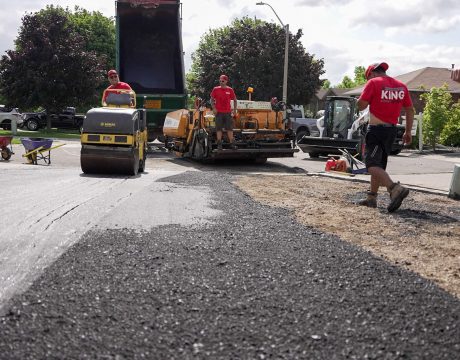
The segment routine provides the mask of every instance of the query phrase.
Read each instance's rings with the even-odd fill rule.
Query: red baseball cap
[[[223,80],[228,81],[228,79],[229,79],[227,75],[221,75],[219,79],[219,80]]]
[[[112,74],[118,75],[116,70],[113,69],[108,71],[108,76],[114,75]]]
[[[382,62],[380,63],[376,63],[369,65],[366,71],[365,70],[365,75],[366,79],[369,79],[371,72],[380,67],[383,71],[387,71],[389,67],[389,66],[386,62]]]

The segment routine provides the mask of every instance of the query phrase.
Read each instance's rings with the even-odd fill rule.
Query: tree
[[[323,82],[322,86],[320,87],[323,89],[330,89],[331,87],[331,82],[327,79],[326,78]]]
[[[460,103],[455,103],[450,110],[449,114],[449,118],[446,124],[442,130],[440,138],[442,144],[449,146],[460,146]]]
[[[367,81],[366,77],[365,76],[365,70],[366,70],[364,66],[356,66],[354,70],[354,83],[355,87],[358,86],[365,84]]]
[[[442,131],[450,116],[450,108],[452,104],[452,97],[448,90],[447,84],[442,85],[444,86],[438,88],[434,87],[428,92],[421,95],[420,98],[425,101],[426,104],[424,108],[423,117],[423,141],[432,145],[433,150],[435,150]]]
[[[338,88],[351,88],[355,87],[353,80],[350,77],[346,76],[345,75],[341,83],[336,86]]]
[[[349,76],[345,76],[342,80],[342,82],[335,86],[338,88],[352,88],[365,84],[367,81],[365,77],[365,68],[362,66],[356,66],[354,70],[354,79],[352,80]]]
[[[103,16],[102,13],[96,11],[90,12],[77,6],[76,6],[73,13],[66,8],[66,11],[78,34],[84,38],[86,51],[94,52],[105,61],[107,68],[115,68],[116,64],[116,40],[114,19]]]
[[[87,51],[85,39],[79,35],[63,9],[50,6],[34,14],[25,15],[22,19],[22,25],[15,43],[17,50],[10,50],[0,59],[0,91],[10,105],[19,104],[25,109],[44,107],[48,114],[60,111],[63,107],[75,104],[86,104],[96,102],[100,95],[96,91],[97,87],[104,79],[105,68],[94,51]],[[48,129],[51,121],[48,117]]]
[[[187,75],[188,87],[192,93],[207,99],[220,74],[225,73],[230,77],[230,82],[238,98],[247,98],[246,88],[250,86],[254,88],[253,100],[268,100],[275,96],[281,99],[282,94],[285,34],[284,29],[274,24],[246,18],[237,19],[229,26],[211,30],[203,36],[198,47],[192,58],[191,72]],[[306,52],[300,42],[302,33],[300,29],[296,35],[290,34],[289,46],[288,103],[306,104],[320,87],[322,82],[319,78],[324,72],[323,68],[324,64],[322,59],[318,60]]]

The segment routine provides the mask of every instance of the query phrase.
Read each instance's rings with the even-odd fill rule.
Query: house
[[[425,67],[408,73],[397,76],[395,78],[405,83],[408,88],[416,113],[423,112],[425,104],[420,98],[420,95],[428,91],[434,87],[440,87],[446,84],[454,102],[458,102],[460,98],[460,83],[453,80],[452,77],[452,71],[448,68]],[[361,93],[364,87],[364,85],[345,92],[344,95],[358,97]]]

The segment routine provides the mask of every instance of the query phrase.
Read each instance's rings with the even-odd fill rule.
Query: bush
[[[431,88],[430,92],[422,94],[420,98],[426,102],[423,114],[423,137],[424,143],[430,143],[434,151],[440,138],[443,129],[451,116],[452,96],[448,91],[448,87],[445,83],[442,87],[436,88],[435,87]]]
[[[442,144],[448,146],[460,146],[460,103],[455,103],[452,107],[450,112],[448,121],[444,127],[441,133],[440,139]]]

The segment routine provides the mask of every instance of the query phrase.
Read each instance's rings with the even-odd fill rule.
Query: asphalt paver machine
[[[218,149],[216,136],[215,119],[213,112],[202,100],[198,99],[193,110],[183,109],[168,113],[163,128],[165,139],[165,145],[170,151],[174,151],[179,156],[188,157],[199,160],[234,159],[244,159],[253,160],[258,163],[264,163],[268,158],[293,157],[298,150],[294,145],[294,133],[287,123],[283,118],[283,112],[270,102],[243,100],[237,100],[238,113],[233,119],[233,134],[235,139],[236,149],[231,148],[230,144],[224,142],[222,150]],[[226,135],[224,130],[224,140]]]

